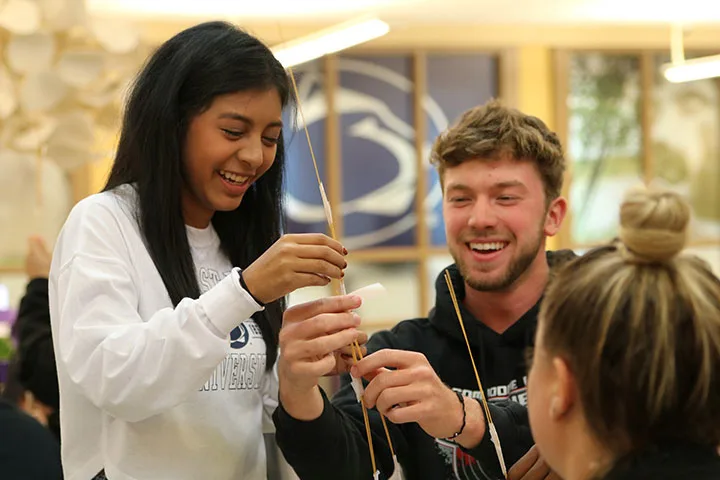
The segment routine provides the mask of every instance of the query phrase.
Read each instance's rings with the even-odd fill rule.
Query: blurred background
[[[687,195],[694,207],[692,250],[720,269],[720,76],[720,4],[695,0],[679,2],[640,0],[276,0],[271,3],[230,0],[0,0],[0,316],[0,324],[10,322],[27,285],[28,238],[39,234],[50,248],[73,203],[101,189],[112,159],[126,87],[150,52],[180,29],[205,20],[222,18],[236,23],[263,39],[296,74],[302,107],[342,240],[351,252],[346,280],[349,290],[380,281],[390,294],[363,307],[364,326],[370,331],[387,328],[402,319],[425,315],[433,304],[435,277],[452,260],[446,253],[438,178],[427,159],[433,139],[465,110],[495,97],[543,119],[561,136],[570,164],[565,190],[572,208],[561,234],[551,240],[550,249],[570,248],[579,252],[613,237],[623,191],[640,182],[664,184]],[[326,224],[301,119],[286,117],[290,161],[286,195],[290,232],[326,231]],[[305,289],[292,295],[292,303],[330,293],[329,289]]]
[[[349,291],[380,280],[390,292],[384,299],[369,303],[362,313],[367,330],[387,328],[402,319],[425,315],[434,302],[434,278],[451,260],[446,252],[438,177],[427,161],[432,140],[466,109],[495,97],[541,118],[560,134],[570,163],[565,190],[572,209],[561,234],[552,239],[550,248],[570,248],[579,252],[613,237],[621,194],[636,183],[661,183],[688,195],[695,213],[691,249],[719,269],[720,255],[720,83],[720,4],[690,0],[682,2],[631,0],[342,0],[276,0],[269,4],[236,0],[173,1],[107,0],[0,0],[0,274],[0,324],[11,319],[28,281],[26,262],[29,236],[41,235],[50,249],[66,215],[76,201],[101,189],[111,162],[125,89],[150,51],[181,29],[204,20],[221,18],[237,23],[264,40],[296,75],[305,118],[343,242],[351,251],[347,280]],[[286,114],[290,159],[286,194],[291,232],[326,231],[324,216],[301,120]],[[323,289],[306,289],[291,296],[292,303],[330,293]]]
[[[0,385],[13,348],[9,329],[30,279],[42,277],[57,233],[75,202],[101,189],[111,164],[126,87],[151,51],[181,29],[206,20],[225,18],[263,39],[296,75],[301,104],[342,241],[351,252],[346,279],[348,291],[380,281],[389,294],[362,307],[364,326],[369,332],[391,327],[400,320],[425,315],[434,303],[435,277],[452,261],[446,250],[438,179],[427,158],[433,139],[465,110],[495,97],[543,119],[562,139],[570,166],[564,190],[572,208],[561,233],[550,241],[550,249],[570,248],[578,252],[615,237],[619,204],[626,189],[640,183],[666,185],[688,196],[694,210],[691,250],[720,271],[720,41],[720,3],[695,0],[353,0],[276,0],[269,2],[227,0],[0,0]],[[286,193],[290,232],[327,231],[302,120],[287,111],[285,139],[289,144],[289,172]],[[291,296],[291,304],[331,293],[329,289],[302,289]]]

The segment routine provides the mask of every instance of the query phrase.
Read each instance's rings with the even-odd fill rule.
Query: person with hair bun
[[[565,265],[550,284],[541,307],[532,367],[529,376],[529,415],[536,446],[551,468],[565,480],[684,479],[720,479],[720,459],[716,450],[720,442],[720,280],[697,258],[680,254],[686,241],[691,208],[677,193],[639,189],[628,194],[621,207],[619,240],[595,249]]]

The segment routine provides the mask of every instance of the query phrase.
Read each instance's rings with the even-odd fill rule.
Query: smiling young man
[[[526,350],[532,346],[539,305],[554,265],[574,256],[572,252],[546,252],[546,239],[558,232],[568,207],[561,194],[565,163],[562,148],[557,138],[542,121],[494,102],[468,110],[433,146],[432,159],[439,172],[443,189],[443,209],[448,247],[456,263],[448,267],[461,308],[464,324],[508,468],[526,454],[533,444],[526,411]],[[479,400],[480,396],[465,341],[442,273],[436,282],[437,300],[428,317],[401,322],[390,330],[375,334],[367,344],[368,354],[350,373],[366,378],[365,397],[372,424],[374,450],[383,479],[393,474],[393,463],[378,411],[387,416],[393,445],[406,479],[456,479],[501,478],[500,467]],[[278,442],[286,458],[302,479],[370,479],[372,474],[362,412],[347,376],[331,404],[316,382],[324,372],[309,367],[308,351],[320,358],[333,351],[329,334],[324,345],[329,351],[321,351],[318,340],[333,330],[329,318],[304,305],[286,312],[280,343],[283,354],[279,360],[280,404],[274,415]],[[513,472],[512,478],[554,478],[540,462],[525,477],[529,456]]]

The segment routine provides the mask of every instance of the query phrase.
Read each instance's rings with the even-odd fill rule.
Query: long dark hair
[[[283,108],[291,101],[288,76],[283,67],[262,42],[231,24],[223,22],[208,22],[184,30],[159,47],[136,78],[126,106],[121,133],[114,163],[104,190],[110,190],[122,184],[134,184],[139,198],[137,217],[147,247],[175,307],[184,297],[199,298],[200,292],[181,208],[181,191],[184,180],[183,154],[188,128],[192,119],[209,107],[217,96],[252,89],[277,89]],[[239,207],[233,211],[219,211],[214,214],[212,223],[221,241],[221,248],[234,266],[245,268],[281,237],[285,221],[282,200],[285,153],[284,142],[281,135],[273,165],[246,193]],[[281,298],[253,316],[258,323],[267,346],[267,369],[272,368],[277,356],[278,334],[286,299]]]

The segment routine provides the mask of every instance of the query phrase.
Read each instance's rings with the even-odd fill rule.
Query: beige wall
[[[588,25],[566,26],[427,24],[411,25],[393,25],[390,33],[368,45],[364,50],[385,50],[415,48],[460,49],[492,48],[491,49],[538,45],[554,48],[612,48],[616,49],[643,48],[669,49],[670,26],[631,25],[615,26]],[[313,32],[329,25],[308,23],[291,25],[275,22],[243,25],[247,30],[273,45]],[[685,42],[687,48],[707,48],[716,49],[720,43],[720,29],[715,25],[694,25],[686,31]],[[165,23],[149,22],[142,25],[142,35],[150,41],[158,44],[191,23]]]
[[[553,60],[552,50],[549,46],[537,45],[524,45],[516,48],[514,54],[517,58],[516,62],[517,66],[515,73],[517,85],[516,89],[517,103],[517,108],[528,114],[536,116],[544,121],[550,129],[556,129],[555,118],[555,96]],[[558,242],[556,237],[550,237],[548,241],[547,248],[551,250],[557,248]]]

